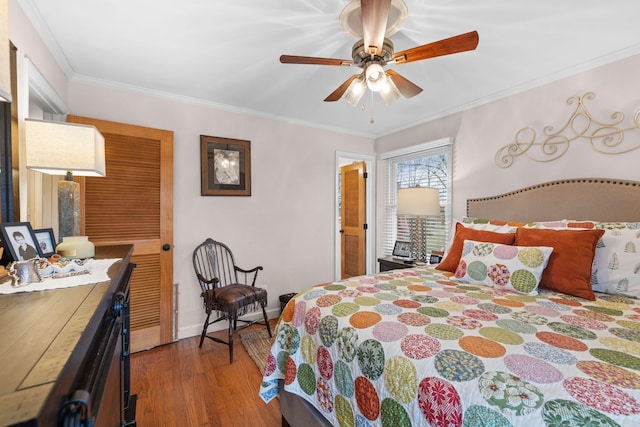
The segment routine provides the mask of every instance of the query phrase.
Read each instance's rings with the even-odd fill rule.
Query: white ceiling
[[[582,71],[640,53],[640,0],[407,0],[408,18],[400,31],[390,37],[398,51],[475,30],[480,34],[480,40],[477,50],[405,64],[389,66],[425,90],[411,99],[401,99],[386,107],[377,95],[373,101],[365,94],[366,111],[343,101],[327,103],[322,100],[359,69],[351,67],[281,64],[278,57],[283,54],[351,59],[351,48],[356,39],[341,28],[338,16],[349,0],[17,0],[71,80],[102,84],[203,103],[230,110],[253,113],[369,136],[381,136]]]

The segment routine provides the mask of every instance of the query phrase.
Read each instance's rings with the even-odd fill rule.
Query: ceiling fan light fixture
[[[366,90],[366,87],[362,77],[355,79],[351,82],[344,95],[344,99],[350,104],[355,107],[356,107],[360,100],[363,96]]]
[[[385,85],[379,94],[385,104],[385,105],[389,105],[396,101],[401,95],[401,94],[397,87],[391,78],[387,76]]]
[[[370,62],[366,67],[365,71],[366,83],[368,88],[373,92],[379,92],[385,87],[387,79],[384,70],[380,64],[376,62]]]

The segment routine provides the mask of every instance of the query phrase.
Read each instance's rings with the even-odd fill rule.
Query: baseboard
[[[202,331],[202,323],[194,325],[190,325],[178,328],[178,339],[182,339],[200,335]],[[214,332],[220,330],[226,330],[228,326],[227,322],[219,322],[209,327],[208,332]],[[267,309],[267,317],[270,319],[277,319],[280,315],[280,308],[275,308],[273,309]],[[259,311],[243,317],[247,319],[254,320],[262,319],[262,315]]]

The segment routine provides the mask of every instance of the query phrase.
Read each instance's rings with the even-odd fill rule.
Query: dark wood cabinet
[[[396,259],[392,257],[384,257],[378,258],[379,266],[379,270],[380,272],[392,270],[399,269],[411,268],[417,266],[413,262],[407,263],[405,261]]]
[[[97,247],[95,259],[119,259],[108,270],[109,281],[60,289],[0,295],[0,339],[3,344],[0,353],[0,426],[81,426],[110,427],[135,425],[135,396],[130,396],[129,337],[129,283],[134,266],[130,261],[132,245]]]

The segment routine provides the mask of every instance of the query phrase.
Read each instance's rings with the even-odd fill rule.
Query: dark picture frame
[[[201,135],[201,196],[251,196],[251,158],[250,141]]]
[[[0,223],[0,236],[2,243],[4,249],[11,261],[22,261],[40,257],[41,255],[33,230],[29,222],[13,222],[11,223]]]
[[[411,258],[411,243],[407,241],[396,240],[394,246],[392,254],[394,257],[405,258]]]
[[[44,229],[36,229],[33,233],[37,242],[39,251],[42,256],[47,258],[56,253],[56,242],[53,230],[52,228],[46,228]]]

